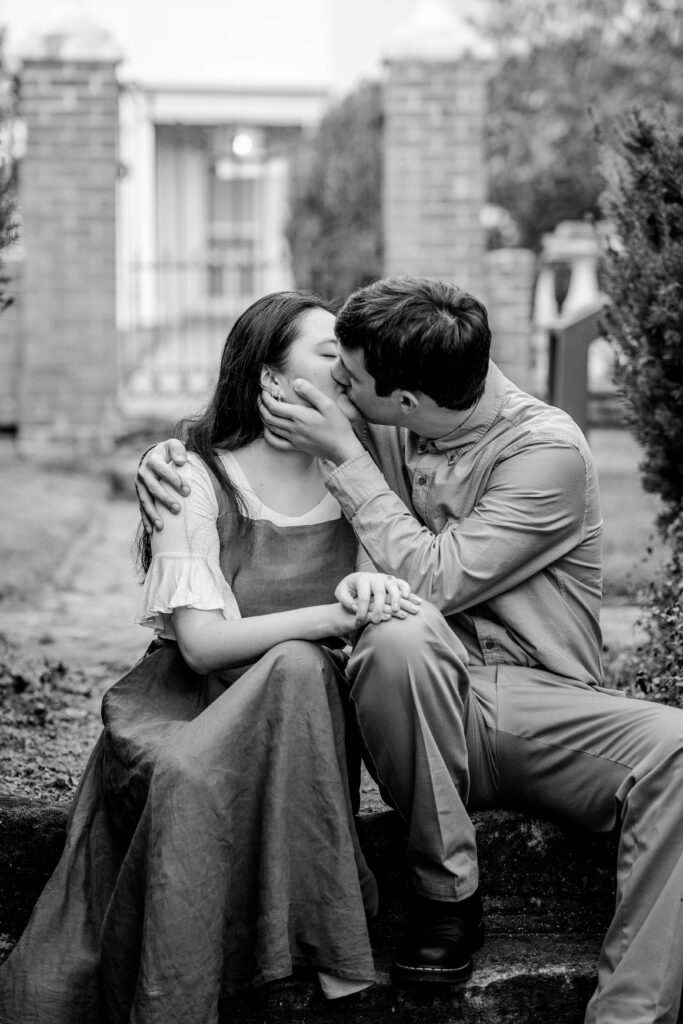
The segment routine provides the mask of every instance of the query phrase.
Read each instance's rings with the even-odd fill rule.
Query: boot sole
[[[473,968],[473,962],[471,958],[465,964],[454,968],[422,967],[411,966],[395,963],[393,969],[394,979],[400,982],[416,984],[456,984],[464,982],[471,976]]]
[[[419,984],[456,984],[464,982],[471,976],[473,968],[473,961],[471,957],[462,964],[454,967],[421,966],[402,964],[397,960],[393,966],[393,977],[398,981]],[[485,935],[483,921],[476,930],[471,951],[475,952],[483,946]]]

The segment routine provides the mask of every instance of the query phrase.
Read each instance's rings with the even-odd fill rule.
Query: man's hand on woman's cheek
[[[363,423],[363,417],[357,408],[348,398],[344,392],[338,398],[336,402],[337,406],[351,424],[356,425]]]
[[[292,451],[294,448],[293,444],[287,439],[273,432],[264,421],[264,439],[274,448],[282,452]]]
[[[296,392],[307,404],[299,405],[276,401],[264,390],[261,395],[260,411],[265,426],[273,434],[290,442],[292,448],[308,452],[338,465],[364,451],[354,433],[351,423],[336,401],[326,396],[308,381],[296,380],[293,385]]]

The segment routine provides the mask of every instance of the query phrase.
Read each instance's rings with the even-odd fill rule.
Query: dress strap
[[[224,487],[219,477],[211,465],[205,459],[198,456],[201,460],[202,464],[208,475],[214,490],[218,507],[218,515],[219,521],[229,510]],[[218,456],[216,456],[219,462]]]

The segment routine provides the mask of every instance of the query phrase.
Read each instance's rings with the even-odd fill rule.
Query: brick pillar
[[[485,300],[484,250],[486,241],[479,213],[486,199],[483,140],[487,103],[487,71],[491,54],[489,46],[442,2],[421,0],[410,23],[396,31],[386,59],[388,72],[384,90],[384,170],[383,213],[386,274],[408,273],[453,281]]]
[[[492,357],[503,373],[524,390],[536,392],[531,342],[531,318],[536,257],[532,251],[521,248],[505,248],[485,253],[487,279],[486,291],[490,326],[492,333]]]
[[[20,178],[24,267],[22,297],[22,343],[19,400],[19,446],[24,453],[71,456],[108,447],[113,436],[117,385],[117,343],[115,313],[115,188],[117,160],[118,88],[114,70],[118,59],[107,37],[90,25],[80,23],[40,39],[35,53],[24,59],[21,80],[22,115],[28,127],[28,142]]]

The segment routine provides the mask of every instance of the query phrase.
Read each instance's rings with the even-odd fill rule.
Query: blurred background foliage
[[[366,82],[327,112],[314,135],[302,148],[294,163],[291,214],[287,232],[297,284],[329,297],[342,297],[382,275],[381,176],[381,143],[382,121],[380,84],[376,82]]]
[[[519,244],[537,249],[543,235],[561,221],[599,215],[599,197],[603,187],[599,154],[600,143],[614,138],[616,120],[634,105],[647,110],[661,106],[680,117],[683,112],[683,22],[679,0],[576,0],[570,5],[549,0],[490,0],[492,11],[487,23],[500,48],[500,62],[492,77],[487,142],[490,200],[511,212],[519,232]]]
[[[658,519],[660,534],[667,543],[670,555],[663,571],[653,580],[646,595],[643,622],[649,639],[637,649],[625,668],[635,688],[647,697],[683,707],[683,455],[683,125],[662,114],[655,117],[635,111],[621,120],[610,160],[605,162],[607,183],[603,198],[604,211],[614,226],[614,240],[605,253],[605,287],[610,299],[605,322],[617,354],[616,379],[625,397],[633,428],[643,452],[640,468],[644,488],[660,497],[663,507]]]
[[[16,100],[16,83],[13,77],[7,73],[3,57],[3,38],[0,30],[0,312],[12,301],[7,292],[8,279],[3,271],[2,254],[15,239],[17,234],[16,215],[16,169],[11,154],[11,121]]]
[[[600,146],[614,137],[618,118],[634,105],[646,110],[662,108],[680,120],[683,110],[683,25],[679,0],[576,0],[570,5],[552,0],[487,0],[486,22],[479,27],[496,41],[499,55],[492,69],[486,148],[490,203],[500,211],[489,232],[490,247],[515,244],[538,250],[543,235],[561,221],[597,217],[603,182],[600,165]],[[331,109],[301,152],[294,171],[293,203],[288,233],[297,284],[339,297],[382,274],[381,222],[381,95],[379,83],[366,82]]]

